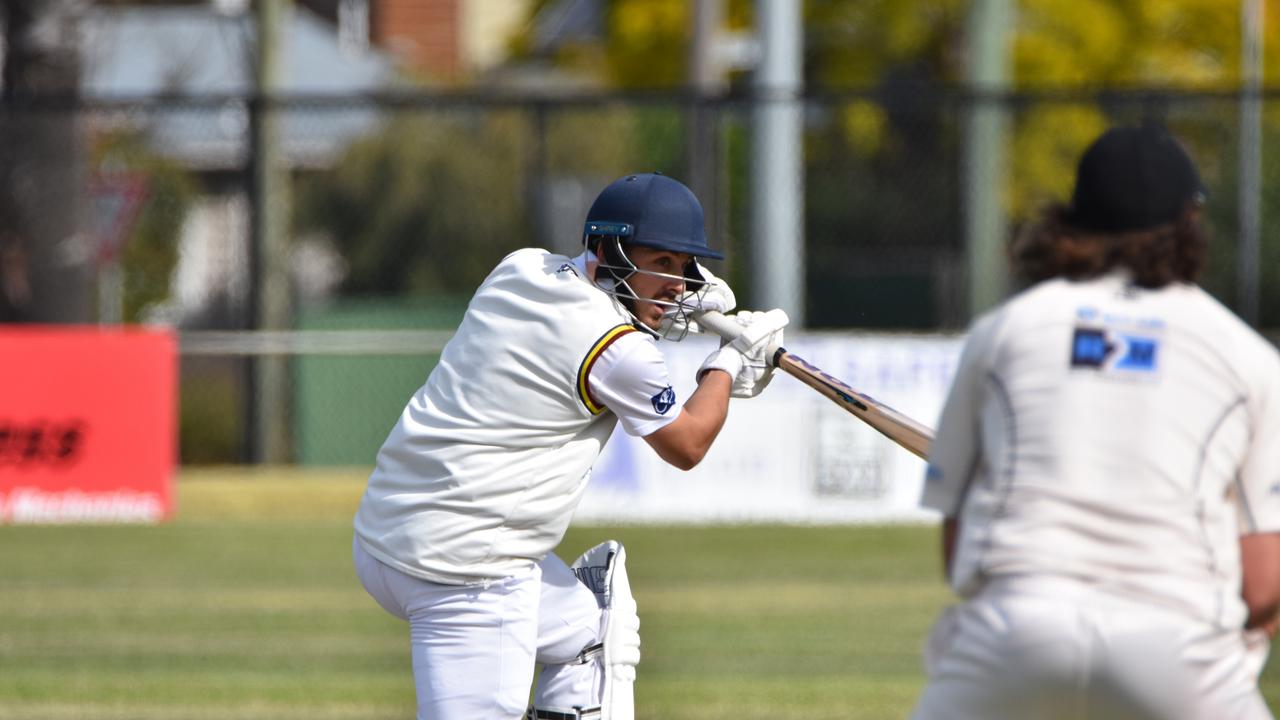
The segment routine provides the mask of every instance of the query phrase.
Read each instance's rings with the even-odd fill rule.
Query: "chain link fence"
[[[522,97],[461,94],[294,98],[269,102],[238,96],[101,102],[66,100],[0,106],[0,196],[0,322],[161,322],[182,332],[182,458],[188,463],[245,462],[255,457],[254,366],[263,357],[287,357],[291,459],[314,464],[367,464],[409,394],[420,384],[475,287],[505,252],[530,245],[576,255],[585,211],[600,188],[627,172],[658,170],[691,183],[705,204],[711,242],[729,257],[710,266],[736,288],[741,306],[750,307],[754,248],[751,230],[751,198],[752,104],[748,98],[696,99],[685,94],[597,94],[562,97]],[[805,313],[810,329],[958,332],[969,322],[963,160],[966,114],[981,98],[946,88],[915,88],[806,96],[803,103]],[[1067,199],[1075,159],[1089,140],[1111,123],[1159,119],[1187,142],[1211,192],[1207,215],[1215,242],[1204,286],[1229,306],[1239,307],[1239,94],[1132,91],[1020,94],[997,98],[1008,117],[1007,174],[1000,192],[1011,238],[1043,202]],[[287,216],[292,335],[257,341],[226,332],[253,330],[258,292],[252,217],[258,211],[252,139],[255,112],[277,112],[288,189],[276,210]],[[1280,329],[1280,195],[1261,193],[1258,326]],[[1280,96],[1263,94],[1262,186],[1280,187]]]

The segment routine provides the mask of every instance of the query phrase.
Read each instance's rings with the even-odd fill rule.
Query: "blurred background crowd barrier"
[[[729,257],[711,268],[733,285],[743,308],[780,303],[800,319],[794,331],[957,333],[1004,292],[999,253],[1045,202],[1067,199],[1075,156],[1103,128],[1119,122],[1163,121],[1187,143],[1211,192],[1207,211],[1214,241],[1205,287],[1266,333],[1280,329],[1280,240],[1265,233],[1280,222],[1280,181],[1280,96],[1235,71],[1230,85],[1125,82],[1068,89],[983,83],[981,71],[949,72],[948,48],[923,42],[910,56],[876,60],[874,74],[839,53],[858,49],[883,18],[846,18],[856,3],[811,3],[804,17],[804,51],[776,38],[774,48],[805,60],[800,85],[761,89],[758,72],[723,70],[701,85],[665,65],[660,46],[622,58],[586,55],[614,68],[613,83],[586,86],[514,79],[491,85],[405,83],[394,61],[365,44],[351,51],[351,27],[315,10],[364,9],[366,23],[380,18],[367,3],[93,3],[15,2],[6,15],[7,61],[0,130],[0,323],[158,324],[175,328],[180,342],[180,458],[183,463],[293,462],[320,465],[367,465],[408,395],[422,382],[477,285],[505,252],[530,245],[576,255],[586,208],[600,188],[625,172],[659,170],[690,184],[705,203],[710,241]],[[595,20],[581,36],[604,44],[644,4],[621,2],[584,20],[563,8],[600,3],[520,3],[527,20],[512,33],[528,58],[559,27]],[[760,211],[785,202],[776,188],[795,190],[800,241],[778,252]],[[33,30],[49,7],[77,12],[80,30],[63,45]],[[945,3],[947,17],[922,19],[935,42],[975,22],[962,3]],[[680,43],[698,42],[699,3],[650,3],[647,8],[675,8]],[[776,12],[778,2],[725,2],[721,22],[733,26]],[[763,178],[769,172],[775,140],[794,158],[794,174]],[[798,121],[770,137],[768,108],[783,105]],[[635,81],[646,69],[678,78],[670,88]],[[778,273],[794,277],[781,300],[766,278]],[[553,54],[561,70],[574,59],[563,45]],[[1074,51],[1081,65],[1090,61],[1087,43]],[[757,38],[756,55],[769,55],[768,39]],[[263,40],[273,27],[288,43]],[[1237,10],[1224,26],[1239,33]],[[841,67],[854,81],[836,82]]]

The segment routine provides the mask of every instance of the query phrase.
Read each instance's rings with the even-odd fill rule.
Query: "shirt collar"
[[[585,250],[582,254],[572,259],[572,263],[579,272],[582,277],[590,279],[591,275],[588,272],[588,263],[594,263],[599,261],[596,256],[591,250]]]

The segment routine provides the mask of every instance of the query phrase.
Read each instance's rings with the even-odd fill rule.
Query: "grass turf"
[[[0,527],[0,718],[331,719],[412,717],[413,699],[405,628],[365,595],[350,569],[350,522],[364,477],[359,473],[237,470],[188,471],[179,479],[179,512],[174,520],[158,527]],[[607,536],[624,541],[643,622],[643,656],[637,684],[637,718],[670,720],[905,717],[923,681],[918,652],[933,616],[950,598],[939,578],[934,527],[573,527],[559,550],[566,561]],[[1280,672],[1273,665],[1264,676],[1264,693],[1280,700]]]

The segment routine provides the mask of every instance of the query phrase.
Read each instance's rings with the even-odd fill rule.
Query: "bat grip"
[[[725,340],[731,341],[737,338],[744,330],[738,323],[716,310],[697,311],[693,315],[695,320],[704,328],[711,331]]]

